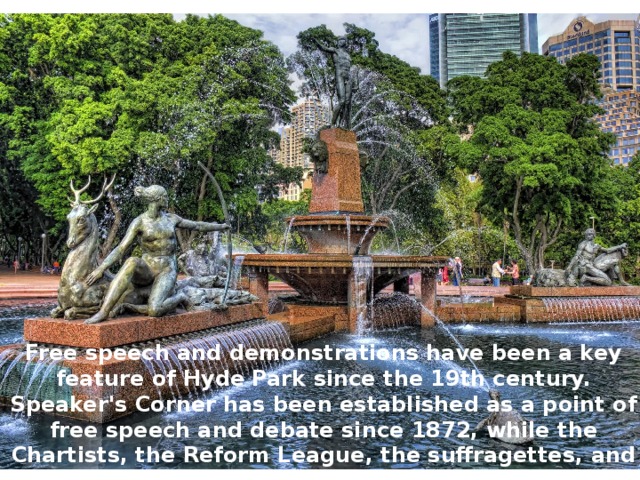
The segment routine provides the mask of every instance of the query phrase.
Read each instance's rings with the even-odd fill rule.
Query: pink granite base
[[[640,296],[640,287],[634,286],[614,286],[606,287],[598,286],[576,287],[536,287],[528,285],[510,286],[510,295],[529,297],[589,297],[612,296]]]
[[[212,328],[264,317],[262,306],[259,302],[254,304],[230,306],[225,311],[207,311],[182,313],[160,317],[122,317],[96,324],[88,325],[82,320],[69,321],[62,319],[44,318],[26,319],[24,323],[24,339],[28,342],[87,348],[108,348],[140,342]]]

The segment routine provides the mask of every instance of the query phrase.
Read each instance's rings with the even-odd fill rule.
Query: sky
[[[84,12],[88,13],[105,12],[117,12],[144,13],[156,12],[173,13],[178,20],[187,13],[206,14],[220,13],[238,21],[242,24],[263,31],[265,38],[276,44],[287,57],[295,51],[297,33],[310,27],[325,24],[337,34],[344,33],[342,23],[352,23],[375,32],[381,51],[395,55],[428,75],[428,12],[445,6],[422,0],[402,0],[379,2],[368,0],[150,0],[112,0],[108,2],[88,2],[84,0],[22,0],[18,2],[9,2],[0,11],[10,12]],[[606,19],[637,19],[638,11],[631,13],[565,13],[581,11],[601,12],[614,4],[618,10],[640,9],[634,2],[619,2],[607,4],[599,0],[537,0],[534,5],[530,2],[498,0],[447,0],[446,10],[450,12],[472,12],[480,10],[489,12],[534,13],[529,10],[533,5],[538,12],[539,46],[550,36],[561,33],[575,17],[582,15],[597,23]]]
[[[255,14],[247,13],[237,14],[229,13],[224,15],[232,18],[244,25],[263,31],[265,38],[276,44],[287,57],[295,51],[297,33],[310,27],[324,24],[336,34],[344,33],[343,23],[352,23],[373,31],[382,51],[395,55],[413,66],[419,67],[424,74],[429,74],[428,59],[428,13],[420,14],[300,14]],[[571,21],[578,16],[585,16],[595,23],[610,19],[624,19],[635,20],[638,16],[638,12],[632,13],[613,14],[565,13],[538,14],[538,27],[539,49],[547,38],[560,33],[565,30]]]

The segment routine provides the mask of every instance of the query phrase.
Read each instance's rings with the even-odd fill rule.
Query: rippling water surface
[[[176,413],[136,414],[114,424],[167,425],[180,421],[196,432],[199,425],[233,425],[240,419],[247,429],[261,421],[268,425],[279,425],[281,421],[293,425],[304,425],[313,421],[320,425],[331,425],[335,431],[356,421],[369,425],[401,425],[406,433],[399,439],[370,438],[364,439],[258,439],[250,438],[200,439],[193,436],[188,439],[150,439],[131,441],[125,448],[113,439],[75,440],[87,448],[119,449],[128,458],[126,468],[144,467],[136,464],[132,449],[138,446],[174,451],[178,460],[169,467],[210,468],[260,467],[267,468],[309,468],[307,463],[280,463],[274,460],[262,465],[232,464],[225,465],[185,463],[181,461],[185,444],[212,451],[220,445],[229,450],[263,449],[274,453],[281,445],[285,452],[302,449],[325,450],[358,449],[373,457],[370,467],[387,468],[391,465],[379,462],[378,449],[392,445],[402,449],[415,449],[421,452],[432,449],[454,450],[462,445],[472,445],[478,449],[515,449],[485,436],[470,439],[456,438],[413,438],[415,421],[466,421],[473,427],[487,415],[482,412],[487,400],[487,390],[478,386],[433,387],[434,370],[470,371],[470,364],[459,360],[428,360],[425,356],[427,343],[443,349],[456,347],[440,327],[433,330],[403,328],[391,331],[377,332],[373,337],[358,337],[347,334],[335,334],[304,344],[306,348],[322,347],[327,343],[337,347],[358,347],[363,344],[375,344],[377,348],[416,348],[422,357],[416,361],[296,361],[280,366],[275,373],[304,373],[307,387],[272,387],[263,382],[256,386],[242,386],[219,391],[213,394],[219,401],[212,413]],[[544,446],[547,450],[570,449],[583,459],[580,467],[603,467],[590,462],[593,450],[629,446],[640,447],[640,415],[636,413],[614,413],[608,407],[614,399],[625,398],[640,392],[640,323],[521,325],[497,324],[460,325],[449,327],[465,347],[483,349],[486,357],[476,363],[488,380],[498,373],[561,373],[585,374],[589,385],[573,392],[572,387],[500,386],[501,397],[519,405],[522,400],[532,400],[539,409],[544,399],[557,400],[601,396],[608,410],[603,413],[553,413],[546,418],[540,413],[529,413],[524,416],[551,429],[549,438],[536,440],[534,447]],[[275,394],[285,400],[299,399],[330,400],[335,407],[343,399],[372,397],[376,399],[413,395],[434,399],[436,395],[448,399],[470,400],[478,396],[481,411],[470,413],[342,413],[335,408],[331,413],[278,413],[273,411],[270,400]],[[0,411],[0,467],[25,467],[11,461],[11,451],[16,444],[29,445],[41,450],[61,448],[61,442],[50,439],[49,429],[54,417],[40,416],[27,419],[6,410]],[[372,373],[377,379],[376,386],[343,388],[313,386],[311,380],[315,374],[325,373],[328,369],[342,373]],[[49,307],[26,311],[3,312],[0,318],[0,345],[21,340],[22,317],[43,314]],[[494,361],[490,359],[493,343],[502,348],[542,348],[550,350],[552,361]],[[571,420],[583,426],[592,425],[598,429],[597,439],[558,438],[554,428],[558,422]],[[582,343],[588,348],[622,348],[618,363],[577,361]],[[420,373],[426,385],[409,387],[387,387],[382,384],[383,371],[396,369],[405,374]],[[265,412],[235,414],[225,413],[221,407],[225,396],[237,400],[264,400],[267,407]],[[436,468],[443,464],[429,464],[424,457],[419,463],[395,465],[396,468]],[[555,361],[561,348],[569,348],[575,358],[570,361]],[[554,468],[562,465],[527,463],[513,466],[528,468]],[[497,466],[480,462],[460,466],[485,468]],[[613,464],[618,468],[639,466],[635,464]],[[165,466],[157,463],[144,468]],[[360,468],[356,463],[344,467]],[[61,419],[66,425],[74,422]]]

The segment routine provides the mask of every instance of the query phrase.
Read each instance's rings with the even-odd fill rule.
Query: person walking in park
[[[453,285],[456,286],[460,286],[461,282],[463,278],[463,269],[461,259],[460,257],[455,257],[453,265]]]
[[[501,267],[502,261],[503,260],[499,259],[492,265],[492,275],[491,273],[493,285],[495,287],[499,287],[500,285],[501,276],[505,273],[505,270]]]
[[[17,272],[20,267],[20,263],[17,258],[15,258],[13,263],[14,269],[14,274],[17,274]]]

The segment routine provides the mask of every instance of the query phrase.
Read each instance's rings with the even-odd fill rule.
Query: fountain
[[[435,308],[436,271],[448,261],[446,257],[431,256],[369,255],[369,248],[375,235],[388,227],[390,222],[388,217],[365,215],[360,186],[360,160],[355,133],[341,128],[322,129],[312,149],[312,155],[316,168],[313,178],[309,214],[288,219],[288,229],[299,233],[307,243],[308,252],[303,254],[248,254],[244,256],[243,265],[249,276],[250,292],[260,298],[265,307],[268,303],[269,296],[268,281],[269,274],[279,278],[298,292],[299,298],[289,300],[287,311],[272,317],[289,323],[296,340],[309,339],[317,334],[338,331],[360,332],[358,320],[367,316],[362,307],[371,303],[375,294],[393,283],[395,291],[409,293],[408,276],[417,272],[421,272],[421,283],[416,289],[416,298],[432,312]],[[354,267],[360,257],[370,259],[371,275],[364,286]],[[421,325],[434,326],[434,319],[424,312],[421,317]],[[362,287],[366,301],[362,301]]]

